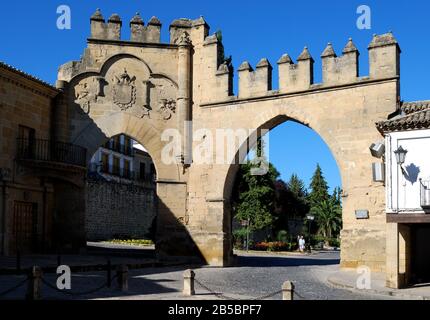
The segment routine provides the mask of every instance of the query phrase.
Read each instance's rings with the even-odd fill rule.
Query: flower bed
[[[113,239],[107,242],[119,244],[134,245],[146,246],[150,246],[154,244],[152,240],[142,239],[127,239],[129,240],[121,239]]]
[[[290,251],[292,248],[292,244],[285,242],[280,241],[276,241],[274,242],[260,242],[256,243],[253,247],[254,250],[263,251]]]

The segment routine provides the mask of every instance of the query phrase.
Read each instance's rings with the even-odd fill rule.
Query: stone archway
[[[92,150],[110,136],[124,133],[143,143],[154,159],[158,174],[157,191],[161,204],[158,217],[160,240],[157,247],[160,257],[183,256],[200,256],[211,265],[228,265],[231,257],[229,218],[229,197],[235,168],[229,163],[199,163],[191,156],[201,141],[193,141],[193,133],[203,128],[215,136],[218,129],[245,129],[272,128],[287,120],[297,121],[311,128],[318,133],[330,148],[341,172],[344,196],[342,243],[342,267],[353,267],[364,264],[376,270],[384,270],[386,226],[384,211],[384,184],[372,181],[372,162],[380,161],[370,155],[369,146],[382,138],[374,123],[385,119],[397,109],[399,97],[400,49],[392,33],[375,36],[369,46],[369,76],[360,77],[358,70],[358,50],[350,39],[338,58],[330,44],[322,54],[322,83],[313,84],[313,59],[306,47],[295,62],[285,53],[279,60],[279,90],[272,90],[272,67],[267,59],[261,59],[254,70],[248,62],[242,63],[238,69],[238,95],[233,95],[233,69],[229,60],[224,59],[222,42],[214,35],[209,35],[209,27],[203,18],[175,20],[170,26],[170,43],[160,43],[160,23],[153,19],[145,28],[140,17],[134,17],[131,24],[131,41],[120,40],[121,22],[117,16],[106,23],[99,11],[91,18],[91,36],[81,61],[67,63],[60,68],[58,85],[64,92],[59,103],[55,126],[56,136]],[[163,162],[162,153],[169,141],[162,141],[161,136],[167,130],[176,130],[182,138],[179,148],[173,151],[174,162]],[[356,219],[356,210],[367,210],[369,219]],[[184,128],[186,121],[192,121],[192,131]]]

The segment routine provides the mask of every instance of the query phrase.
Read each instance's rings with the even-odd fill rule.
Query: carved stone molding
[[[158,112],[159,112],[163,120],[167,121],[167,120],[171,119],[176,110],[176,100],[172,99],[161,99],[159,102]]]

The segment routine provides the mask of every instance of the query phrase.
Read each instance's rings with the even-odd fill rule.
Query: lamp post
[[[310,249],[311,237],[311,224],[315,217],[313,216],[315,215],[310,214],[309,213],[306,217],[308,221],[308,244]]]
[[[400,145],[397,150],[394,151],[394,152],[396,159],[397,164],[400,170],[399,170],[403,175],[403,169],[402,165],[404,164],[406,155],[408,151],[405,149]],[[397,185],[397,209],[396,207],[397,214],[400,212],[399,207],[399,197],[400,179],[399,174],[398,172]]]
[[[246,226],[247,230],[246,228],[246,250],[248,253],[249,249],[249,235],[250,229],[249,231],[250,223],[250,218],[246,219],[248,220],[243,220],[241,223],[242,226]]]

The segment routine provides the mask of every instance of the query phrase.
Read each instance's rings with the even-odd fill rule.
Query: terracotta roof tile
[[[382,133],[397,131],[402,131],[422,129],[430,129],[430,101],[418,101],[416,102],[404,102],[400,109],[401,113],[393,118],[388,120],[377,122],[376,125],[377,129]]]

